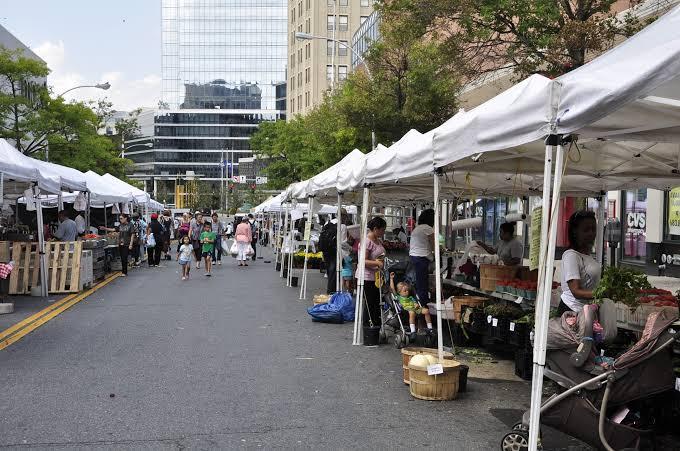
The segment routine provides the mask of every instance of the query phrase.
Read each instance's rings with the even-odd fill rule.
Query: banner
[[[530,245],[529,258],[530,262],[529,269],[532,271],[538,268],[539,264],[541,240],[542,211],[542,207],[537,207],[532,211],[531,218],[531,230]]]
[[[680,187],[672,189],[669,193],[668,198],[668,231],[670,235],[680,235]]]
[[[311,232],[312,221],[311,220],[307,220],[305,224],[304,239],[304,241],[308,241],[310,240]]]

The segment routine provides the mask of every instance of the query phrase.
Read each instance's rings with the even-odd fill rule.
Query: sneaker
[[[222,264],[221,261],[218,261],[217,264],[219,266],[223,265]]]
[[[206,273],[207,278],[208,277],[211,277],[211,273]]]
[[[409,339],[411,343],[415,343],[417,338],[417,332],[410,332],[409,335]]]
[[[183,275],[182,280],[185,281],[186,279],[185,275],[184,277]]]

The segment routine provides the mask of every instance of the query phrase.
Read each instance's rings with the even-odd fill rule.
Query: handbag
[[[153,233],[152,233],[147,236],[146,245],[148,248],[152,248],[156,246],[156,242],[155,237]]]
[[[237,257],[238,255],[238,245],[236,241],[234,241],[231,246],[230,250],[230,254],[234,257]]]
[[[230,248],[228,243],[226,239],[222,239],[221,242],[221,246],[222,250],[226,255],[226,253],[230,253]]]

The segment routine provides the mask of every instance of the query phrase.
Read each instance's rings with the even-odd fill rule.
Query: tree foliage
[[[108,172],[118,177],[125,178],[125,169],[129,161],[119,158],[119,152],[115,141],[105,136],[98,135],[97,131],[105,118],[111,111],[111,104],[105,101],[101,101],[94,105],[94,109],[81,102],[67,102],[61,97],[52,98],[47,87],[38,81],[49,74],[49,70],[44,62],[24,56],[21,50],[8,50],[0,46],[0,137],[7,139],[21,152],[36,158],[44,159],[49,156],[49,161],[84,171],[92,170],[101,174]],[[135,122],[127,125],[133,128]]]
[[[413,127],[423,133],[441,124],[457,111],[458,74],[441,60],[443,54],[435,42],[422,42],[421,35],[406,33],[391,24],[383,23],[381,41],[373,45],[366,58],[369,70],[357,70],[341,83],[334,93],[329,93],[321,104],[305,116],[296,116],[287,122],[264,123],[251,139],[251,148],[262,157],[269,158],[271,162],[266,170],[270,188],[281,189],[293,182],[306,179],[336,163],[355,148],[368,153],[372,147],[371,132],[375,130],[378,143],[389,145]]]
[[[401,24],[401,29],[440,42],[448,55],[449,63],[463,70],[470,80],[482,74],[504,68],[511,68],[518,79],[533,73],[542,73],[549,76],[556,76],[584,64],[591,57],[611,47],[617,38],[631,36],[644,25],[630,13],[619,19],[611,9],[616,0],[456,0],[382,0],[378,7],[385,21]]]

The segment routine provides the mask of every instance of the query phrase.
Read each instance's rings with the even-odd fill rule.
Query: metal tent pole
[[[359,276],[357,286],[357,293],[355,309],[355,319],[354,328],[353,345],[359,345],[363,344],[363,299],[365,276],[365,270],[367,241],[367,229],[369,202],[369,188],[364,188],[363,192],[360,239],[358,269],[357,269]]]
[[[309,208],[307,222],[305,225],[305,230],[306,232],[308,222],[310,229],[310,234],[306,237],[305,254],[302,278],[300,290],[300,294],[299,299],[306,299],[306,284],[307,276],[308,256],[311,238],[311,219],[314,206],[314,198],[310,196],[308,202]]]
[[[437,318],[437,345],[439,362],[443,362],[443,334],[441,304],[442,292],[441,273],[440,239],[439,241],[441,218],[440,219],[439,184],[439,174],[435,171],[434,178],[434,214],[435,218],[434,231],[435,273],[436,304]]]
[[[607,196],[606,192],[603,192],[600,199],[598,203],[597,216],[596,253],[596,258],[601,267],[605,259],[604,252],[604,242],[605,220],[605,215],[607,203]]]
[[[48,279],[47,275],[48,271],[47,256],[45,252],[44,225],[43,216],[42,202],[40,198],[40,189],[36,186],[33,187],[34,198],[36,206],[38,245],[40,272],[41,296],[46,297],[48,296]]]
[[[534,349],[529,438],[529,449],[537,450],[540,425],[540,408],[541,404],[547,337],[547,329],[549,317],[552,288],[553,270],[555,255],[555,245],[557,234],[557,216],[564,163],[564,153],[560,137],[552,134],[548,139],[545,158],[543,204],[541,236],[541,254],[539,274],[539,297],[536,304],[536,324]],[[552,163],[552,149],[555,145],[557,148],[554,171],[554,178],[552,190],[552,204],[550,204],[550,167]],[[546,209],[551,205],[550,210]]]
[[[294,235],[294,222],[291,214],[291,219],[289,222],[289,231],[288,231],[290,238],[290,251],[288,255],[288,263],[287,284],[288,288],[292,286],[293,262],[293,256],[295,249],[294,242],[295,244]],[[297,202],[293,199],[293,209],[295,209]]]
[[[336,278],[336,292],[342,291],[341,275],[342,261],[342,251],[341,247],[342,243],[341,230],[341,221],[342,217],[341,213],[342,209],[342,193],[337,193],[337,205],[336,228],[336,269],[334,277]]]

